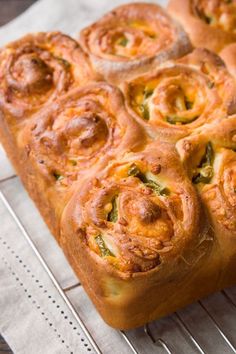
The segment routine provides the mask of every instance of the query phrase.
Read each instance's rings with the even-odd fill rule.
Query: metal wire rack
[[[183,310],[177,312],[167,318],[163,319],[147,324],[143,327],[130,331],[119,331],[119,340],[122,344],[122,348],[127,347],[120,352],[140,354],[148,353],[189,354],[193,353],[210,354],[225,354],[236,353],[236,294],[236,289],[229,289],[201,301]],[[43,267],[74,317],[74,318],[83,330],[94,349],[98,353],[108,353],[108,351],[100,347],[90,330],[84,322],[78,309],[69,296],[70,292],[80,288],[80,283],[76,282],[68,286],[63,288],[60,284],[33,241],[31,236],[23,224],[21,220],[4,190],[4,185],[13,183],[14,180],[19,179],[15,176],[11,176],[0,180],[0,199],[12,217]],[[115,343],[110,343],[111,347]],[[119,345],[119,341],[115,346]],[[26,193],[24,198],[27,198]]]

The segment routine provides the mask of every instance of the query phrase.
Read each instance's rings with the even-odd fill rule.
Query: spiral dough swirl
[[[202,49],[196,49],[194,52],[183,58],[164,66],[153,73],[147,74],[127,82],[122,85],[127,102],[127,107],[130,114],[143,125],[152,137],[160,137],[166,140],[174,142],[184,136],[191,134],[195,129],[203,126],[213,121],[219,120],[235,112],[234,102],[235,98],[235,82],[228,73],[223,63],[214,54]]]
[[[17,41],[10,44],[0,52],[0,109],[16,117],[23,119],[35,112],[44,104],[55,99],[59,96],[66,93],[69,89],[80,85],[93,78],[93,74],[85,55],[78,44],[74,40],[67,36],[58,32],[50,33],[39,33],[32,35],[28,35]]]
[[[169,144],[160,143],[151,145],[142,153],[132,154],[118,162],[113,163],[104,171],[83,185],[83,189],[78,188],[76,194],[66,209],[63,217],[62,226],[65,230],[72,225],[70,231],[75,230],[82,243],[86,243],[90,250],[106,262],[122,272],[128,273],[145,272],[165,263],[169,257],[182,249],[184,255],[185,247],[189,242],[193,242],[193,249],[199,241],[200,231],[198,227],[198,204],[195,192],[189,181],[185,177],[181,166],[178,162],[178,158]],[[64,243],[72,244],[73,240],[69,241],[61,239]],[[209,247],[204,245],[203,255]],[[191,260],[193,263],[196,255],[191,255]],[[68,230],[63,233],[68,235]]]

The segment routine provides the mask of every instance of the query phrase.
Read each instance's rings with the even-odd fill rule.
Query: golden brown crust
[[[168,16],[164,9],[157,5],[141,3],[134,3],[121,6],[108,13],[101,19],[92,25],[84,29],[80,34],[80,42],[83,48],[88,54],[93,65],[96,71],[100,73],[105,79],[113,83],[117,83],[147,71],[166,60],[179,57],[187,53],[191,50],[191,45],[186,34],[180,26]]]
[[[224,120],[217,124],[211,124],[204,129],[196,132],[188,137],[181,140],[177,143],[177,148],[183,163],[190,178],[196,186],[199,194],[202,200],[217,238],[226,262],[235,262],[235,251],[234,247],[236,234],[236,142],[236,117],[233,116]],[[227,274],[228,278],[231,275]]]
[[[48,33],[42,33],[30,34],[8,45],[0,51],[0,109],[10,116],[21,121],[25,119],[45,104],[54,100],[59,96],[64,94],[70,89],[79,85],[85,84],[86,82],[95,78],[95,76],[87,60],[86,55],[75,40],[58,32],[50,32]]]
[[[59,215],[57,215],[57,211],[52,206],[47,189],[45,187],[45,179],[42,174],[38,174],[34,167],[30,162],[27,155],[27,147],[22,152],[16,144],[17,137],[13,136],[11,128],[7,122],[2,112],[0,110],[0,141],[4,148],[6,152],[8,157],[13,165],[16,172],[20,177],[26,189],[30,196],[34,201],[45,221],[47,225],[52,233],[57,239],[59,238],[60,228],[59,223],[60,225]]]
[[[219,236],[226,237],[226,234],[234,235],[236,231],[236,192],[235,194],[236,180],[235,162],[236,154],[236,117],[233,116],[222,121],[218,124],[211,124],[205,127],[205,129],[197,131],[188,137],[181,140],[177,143],[177,148],[182,161],[185,166],[189,176],[198,188],[200,194],[209,206],[213,223],[218,225],[225,232],[220,231]],[[200,166],[203,155],[204,155],[208,144],[208,149],[209,159]]]
[[[119,89],[105,83],[100,82],[71,91],[67,94],[35,114],[22,130],[16,136],[17,144],[20,157],[19,162],[25,169],[29,168],[27,180],[30,184],[30,190],[37,195],[34,199],[38,199],[37,190],[39,186],[50,205],[50,209],[55,211],[57,222],[60,220],[60,216],[73,191],[75,182],[84,178],[87,174],[91,174],[102,168],[116,156],[116,158],[128,151],[135,151],[142,148],[146,141],[143,131],[131,118],[125,110],[122,94]]]
[[[18,144],[21,149],[27,146],[30,156],[32,155],[42,173],[45,174],[45,178],[52,181],[53,185],[57,182],[60,186],[68,186],[76,180],[88,169],[97,166],[98,161],[102,166],[103,162],[125,152],[138,150],[145,144],[146,138],[142,130],[137,123],[133,121],[126,111],[124,105],[123,97],[119,89],[104,82],[100,82],[85,86],[71,91],[66,95],[35,115],[25,129],[20,132],[18,136]]]
[[[236,1],[234,0],[229,1],[221,0],[170,0],[168,6],[168,11],[174,18],[180,22],[188,34],[192,43],[196,47],[204,47],[218,53],[227,45],[236,41],[236,33],[235,29],[236,21]]]
[[[220,53],[221,58],[223,59],[229,71],[234,78],[236,78],[236,42],[234,45],[234,43],[225,47]]]
[[[17,172],[21,175],[22,167],[25,172],[21,177],[29,193],[34,200],[53,233],[58,236],[59,232],[59,228],[60,202],[56,205],[51,202],[55,193],[51,189],[48,191],[48,184],[43,175],[37,172],[33,166],[29,163],[29,150],[26,144],[23,149],[16,149],[17,143],[18,135],[28,123],[34,114],[44,106],[56,100],[60,95],[64,95],[67,91],[84,84],[88,81],[94,80],[96,76],[92,70],[85,54],[80,47],[77,42],[68,36],[57,32],[51,32],[47,33],[40,33],[30,34],[8,45],[0,50],[0,124],[2,128],[1,136],[1,140]],[[61,199],[61,194],[57,193],[57,199]]]
[[[142,76],[130,79],[120,85],[123,91],[105,82],[88,82],[98,77],[91,69],[86,56],[73,40],[61,34],[50,33],[25,37],[0,52],[0,139],[31,197],[35,202],[52,232],[62,247],[68,259],[97,308],[107,323],[116,328],[133,328],[167,314],[212,292],[235,283],[236,252],[235,248],[236,226],[236,98],[235,80],[229,75],[223,62],[218,56],[204,49],[197,49],[183,58],[170,61]],[[92,27],[96,36],[97,25],[115,17],[119,11],[133,15],[137,11],[137,17],[151,9],[161,15],[161,27],[166,19],[161,10],[154,5],[132,4],[114,10]],[[115,80],[118,72],[115,64],[111,72],[108,63],[103,67],[108,69],[110,80]],[[139,66],[133,67],[135,74],[147,68],[139,57]],[[167,27],[164,36],[169,42],[172,25],[167,18]],[[152,48],[144,47],[146,55],[153,56]],[[69,66],[57,56],[71,62]],[[122,65],[131,61],[123,59]]]
[[[117,162],[111,164],[90,181],[83,184],[83,188],[79,188],[73,203],[72,201],[74,213],[65,217],[65,227],[72,223],[73,230],[89,247],[94,253],[104,258],[104,263],[110,263],[119,271],[132,275],[137,272],[145,272],[167,262],[177,254],[185,253],[184,244],[188,244],[190,239],[198,234],[198,219],[199,215],[197,199],[194,191],[184,174],[177,157],[171,145],[158,143],[150,146],[143,152],[134,154],[128,154]]]
[[[190,134],[197,128],[201,127],[211,122],[220,120],[235,112],[235,82],[226,69],[222,60],[216,55],[205,49],[198,48],[183,58],[168,62],[164,64],[156,70],[129,81],[124,82],[121,86],[125,96],[128,111],[146,130],[151,137],[155,139],[163,139],[168,141],[175,142],[182,137]]]
[[[203,216],[195,191],[186,176],[177,155],[172,146],[166,143],[154,143],[141,153],[128,154],[121,160],[112,164],[82,185],[78,184],[77,191],[64,211],[62,219],[62,233],[61,244],[67,255],[73,254],[69,259],[78,273],[83,284],[95,303],[98,309],[110,325],[122,328],[128,328],[140,325],[155,318],[157,312],[162,315],[170,311],[170,304],[164,304],[164,292],[167,297],[172,295],[174,284],[181,283],[186,279],[186,275],[195,277],[201,267],[206,263],[212,252],[214,238],[206,221],[200,225],[199,221]],[[160,305],[151,301],[158,292]],[[114,200],[116,204],[116,215],[111,216]],[[137,310],[142,303],[146,313]],[[81,265],[77,260],[79,253],[82,258]],[[94,261],[96,265],[96,272],[92,271]],[[213,277],[218,276],[216,271]]]

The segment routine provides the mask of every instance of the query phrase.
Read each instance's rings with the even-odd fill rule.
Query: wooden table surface
[[[0,26],[1,26],[13,19],[25,10],[32,4],[37,0],[0,0]],[[0,354],[7,353],[12,353],[12,352],[7,344],[1,336],[1,333],[0,335]]]

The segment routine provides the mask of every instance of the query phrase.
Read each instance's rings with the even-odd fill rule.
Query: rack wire
[[[78,282],[67,287],[63,288],[60,285],[52,271],[40,253],[33,241],[30,235],[25,228],[20,219],[14,210],[6,196],[1,189],[1,184],[7,182],[16,177],[17,176],[11,176],[0,180],[0,199],[14,220],[17,225],[41,264],[48,275],[74,317],[78,324],[83,330],[89,341],[93,347],[96,353],[101,354],[103,353],[83,321],[77,308],[73,304],[67,295],[68,292],[82,285]],[[150,352],[148,347],[145,352],[150,353],[154,352],[158,354],[160,353],[175,354],[176,352],[174,348],[162,337],[161,333],[154,336],[150,327],[150,324],[146,324],[144,327],[139,329],[139,335],[136,335],[136,338],[140,337],[140,333],[145,337],[144,339],[150,346]],[[182,318],[182,316],[178,313],[174,313],[171,318],[175,324],[182,333],[188,343],[190,342],[194,353],[208,354],[202,345],[198,340],[196,334],[188,326]],[[203,302],[199,301],[199,305],[213,325],[229,350],[229,352],[236,353],[236,348],[223,329]],[[139,349],[140,338],[139,340],[135,340],[135,336],[130,336],[128,331],[120,331],[120,340],[125,341],[129,349],[129,352],[136,354],[142,354],[142,350]],[[220,292],[233,309],[236,309],[236,300],[225,291]],[[213,354],[218,354],[217,349]],[[181,354],[185,354],[184,350]],[[235,342],[236,340],[236,333],[235,335]]]

